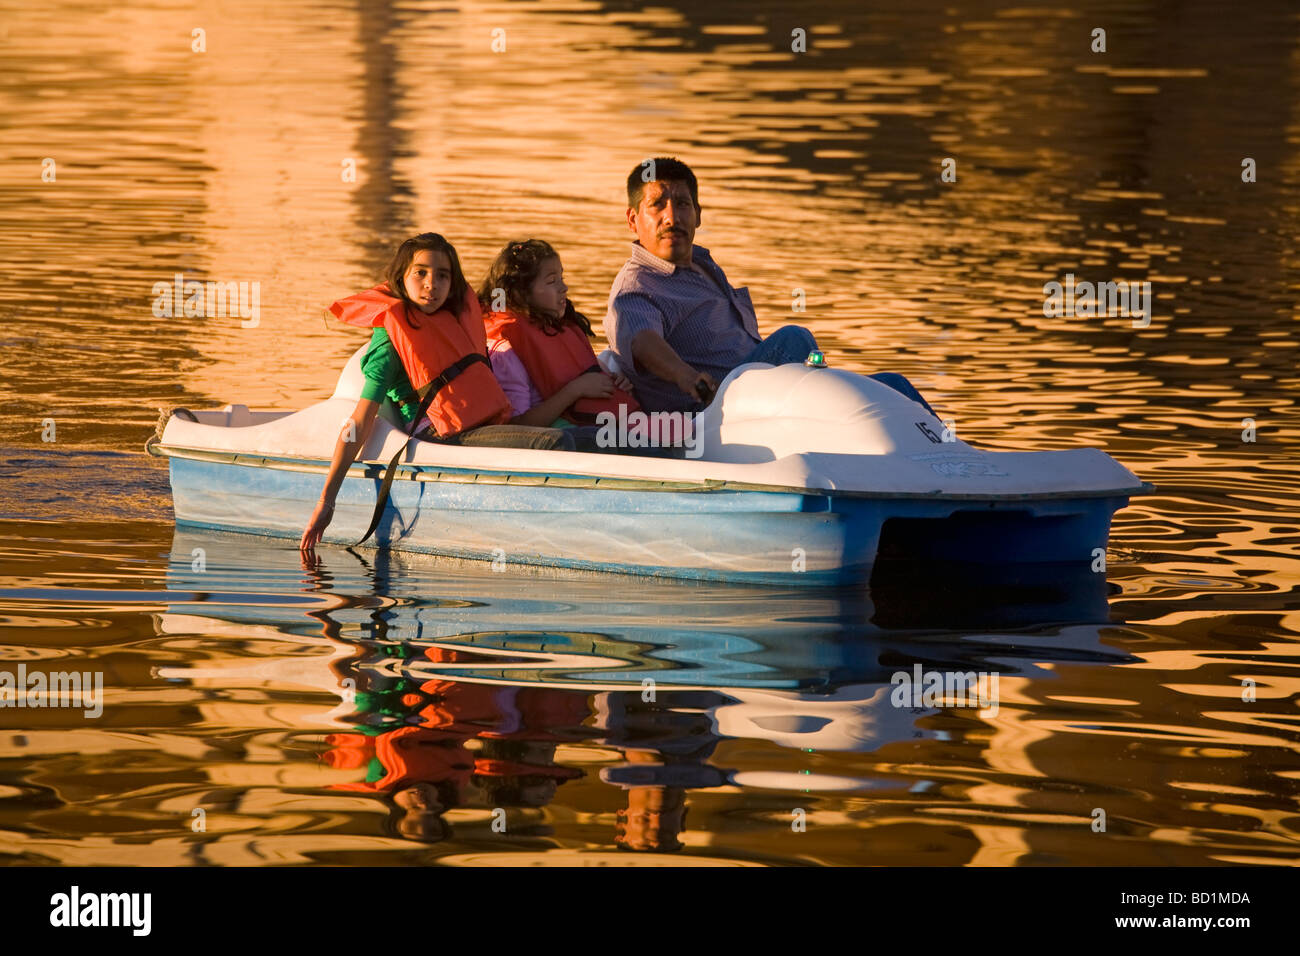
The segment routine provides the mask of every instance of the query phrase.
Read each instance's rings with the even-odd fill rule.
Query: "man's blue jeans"
[[[814,336],[802,326],[788,325],[777,330],[760,343],[741,363],[760,362],[775,365],[802,363],[817,346]],[[867,376],[895,390],[921,405],[933,415],[938,416],[924,398],[905,376],[898,373],[884,372]]]

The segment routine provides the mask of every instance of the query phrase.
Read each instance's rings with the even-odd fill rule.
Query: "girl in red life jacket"
[[[527,425],[592,425],[601,411],[617,413],[623,404],[628,414],[641,408],[630,392],[631,384],[624,376],[612,376],[600,367],[588,338],[593,335],[590,322],[569,302],[559,255],[546,241],[535,239],[508,244],[497,256],[479,290],[493,369],[510,399],[514,414],[513,423]]]
[[[335,497],[351,464],[371,434],[384,397],[390,397],[407,423],[413,418],[427,389],[434,389],[434,398],[428,408],[428,428],[417,428],[415,436],[452,444],[574,450],[573,438],[561,430],[510,425],[511,408],[486,359],[486,341],[479,304],[466,282],[454,247],[439,234],[425,233],[402,242],[388,266],[384,284],[334,303],[329,311],[346,323],[373,329],[370,345],[361,362],[365,383],[358,403],[338,438],[322,496],[300,541],[301,551],[311,553],[333,518]]]

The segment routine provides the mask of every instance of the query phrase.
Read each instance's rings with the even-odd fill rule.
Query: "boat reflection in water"
[[[177,529],[168,572],[168,589],[187,594],[160,617],[161,631],[246,639],[273,634],[283,653],[159,669],[160,676],[206,687],[247,686],[249,680],[330,695],[308,732],[331,775],[331,792],[373,795],[389,808],[390,834],[430,844],[474,834],[506,831],[515,838],[545,838],[551,830],[537,808],[564,803],[563,787],[599,779],[617,809],[614,843],[625,850],[680,850],[689,790],[715,788],[776,792],[864,794],[883,778],[814,771],[717,766],[712,757],[721,740],[759,740],[804,753],[869,753],[890,742],[946,736],[923,720],[952,701],[901,697],[898,675],[987,673],[1003,677],[1032,675],[1052,660],[1118,662],[1129,658],[1102,644],[1097,630],[1107,623],[1105,575],[1078,572],[1061,579],[1049,567],[999,572],[998,587],[951,568],[880,569],[870,589],[769,588],[507,567],[383,552],[324,551],[317,566],[305,571],[296,547],[250,537]],[[438,857],[440,862],[521,862],[534,854],[487,852]],[[996,716],[996,697],[968,714],[973,720]]]

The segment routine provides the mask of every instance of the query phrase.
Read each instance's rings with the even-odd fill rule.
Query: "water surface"
[[[1114,2],[1092,5],[753,3],[461,3],[425,5],[222,2],[207,8],[162,0],[105,7],[0,5],[0,322],[0,653],[6,666],[103,672],[104,711],[0,709],[0,859],[63,864],[502,863],[625,861],[809,864],[1287,864],[1300,859],[1300,676],[1297,313],[1297,15],[1284,6]],[[321,567],[304,571],[291,545],[175,529],[165,466],[142,453],[160,406],[297,408],[326,397],[358,338],[320,316],[332,300],[372,282],[401,237],[432,228],[449,236],[475,283],[505,240],[540,235],[561,250],[573,301],[597,320],[627,248],[622,182],[637,162],[659,152],[683,156],[701,175],[702,244],[754,298],[763,330],[804,322],[840,368],[906,373],[966,441],[999,451],[1099,446],[1159,488],[1117,515],[1104,579],[1028,579],[994,590],[938,569],[853,592],[720,587],[536,572],[323,549]],[[1151,282],[1156,302],[1147,328],[1124,317],[1043,317],[1043,284],[1065,277]],[[154,317],[152,286],[175,276],[261,284],[260,319]],[[998,672],[999,709],[891,706],[890,676],[920,664],[923,670]],[[1108,29],[1109,53],[1089,51],[1092,27]],[[790,52],[792,29],[807,30],[807,53]],[[956,158],[957,182],[940,179],[943,158]]]

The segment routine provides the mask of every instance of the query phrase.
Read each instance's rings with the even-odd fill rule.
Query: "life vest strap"
[[[476,352],[471,352],[457,360],[445,369],[435,378],[427,384],[422,392],[422,403],[416,417],[416,422],[423,415],[431,401],[432,397],[473,364],[480,363],[491,365],[486,355]]]
[[[469,367],[480,361],[491,366],[486,354],[471,352],[450,365],[424,387],[419,406],[406,430],[406,440],[389,462],[379,489],[376,506],[368,528],[361,538],[353,546],[358,546],[365,542],[376,529],[387,502],[398,462],[407,449],[414,434],[416,427],[439,392]]]

